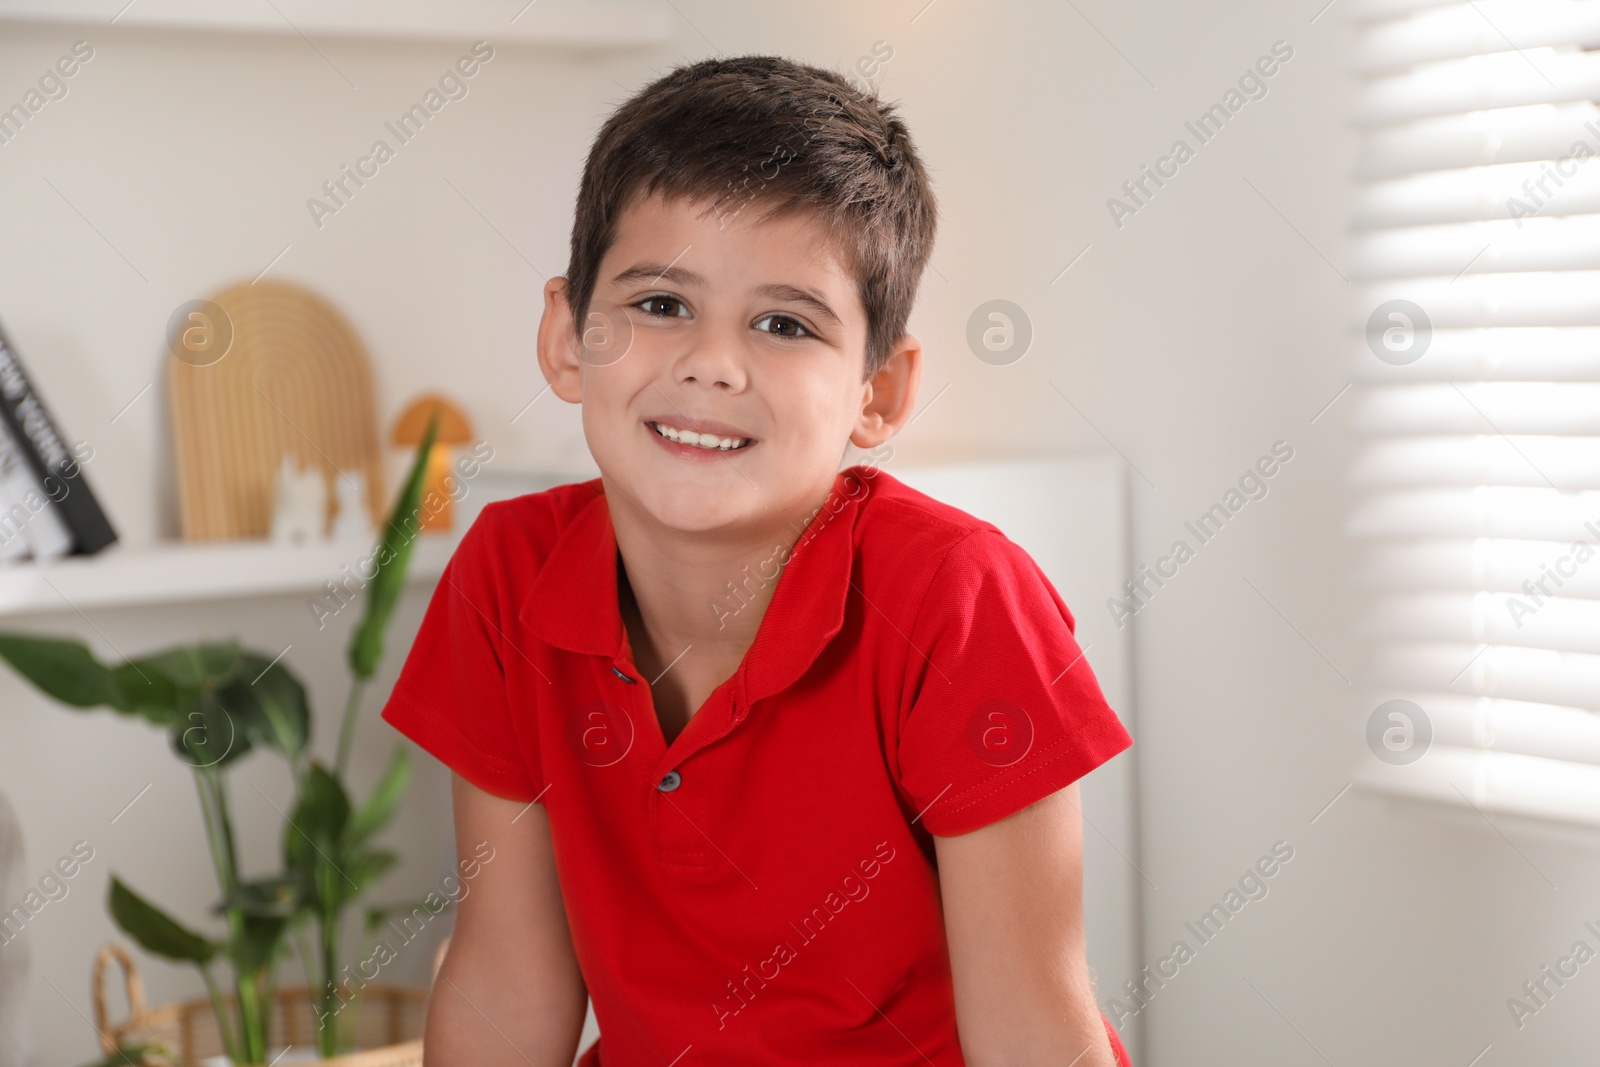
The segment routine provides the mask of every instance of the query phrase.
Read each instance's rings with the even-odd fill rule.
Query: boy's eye
[[[673,306],[682,308],[686,314],[686,308],[682,301],[672,296],[657,294],[642,299],[631,306],[639,308],[652,317],[685,317],[669,309]],[[666,305],[668,309],[664,310],[661,305]]]
[[[779,313],[772,313],[758,319],[755,324],[756,328],[773,336],[788,339],[798,339],[815,336],[807,327],[791,316]],[[679,317],[689,317],[686,305],[679,298],[664,294],[652,294],[630,305],[643,311],[647,316],[656,318]]]
[[[802,337],[813,336],[811,332],[802,324],[790,316],[778,314],[770,314],[757,320],[756,327],[764,332],[768,332],[775,336],[798,339]],[[760,325],[771,321],[781,327],[786,328],[785,332],[765,328]]]

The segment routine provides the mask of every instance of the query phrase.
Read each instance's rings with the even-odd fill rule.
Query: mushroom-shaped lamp
[[[471,442],[473,437],[469,422],[459,409],[438,393],[427,393],[414,400],[396,420],[391,438],[393,444],[410,447],[413,453],[422,440],[434,410],[439,409],[440,420],[434,444],[430,450],[420,494],[420,529],[448,530],[452,527],[453,515],[450,481],[454,446]]]

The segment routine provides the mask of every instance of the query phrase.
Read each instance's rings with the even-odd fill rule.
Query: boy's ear
[[[569,284],[566,278],[558,276],[549,279],[544,286],[544,310],[537,333],[537,357],[542,372],[554,393],[568,403],[580,403],[582,398],[582,357],[574,322],[573,312],[568,303]]]
[[[888,358],[873,377],[863,385],[863,407],[849,441],[859,448],[872,449],[892,437],[912,419],[921,378],[923,349],[920,339],[906,333],[897,341]]]

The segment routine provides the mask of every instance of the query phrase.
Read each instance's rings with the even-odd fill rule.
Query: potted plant
[[[180,645],[117,663],[103,663],[80,641],[0,631],[0,656],[41,691],[71,708],[106,708],[144,719],[167,732],[172,750],[194,776],[219,895],[212,912],[225,923],[226,933],[214,936],[171,915],[113,875],[106,904],[115,923],[147,952],[197,967],[205,983],[223,1052],[237,1065],[267,1064],[276,1006],[275,971],[289,944],[295,944],[305,970],[316,1026],[317,1053],[327,1059],[350,1051],[358,1003],[347,1016],[337,988],[343,931],[351,908],[395,862],[397,856],[373,843],[403,797],[410,776],[406,750],[401,742],[376,786],[358,802],[346,782],[347,764],[362,693],[384,655],[383,638],[403,587],[414,541],[421,528],[421,484],[439,423],[435,411],[377,544],[375,573],[365,587],[363,612],[346,653],[352,680],[333,762],[326,764],[312,753],[312,721],[305,688],[286,664],[231,640]],[[250,876],[240,869],[226,774],[239,759],[258,748],[282,756],[292,773],[296,799],[284,822],[280,871]],[[102,1036],[109,1063],[162,1062],[163,1050],[144,1041],[109,1042]],[[365,914],[368,936],[393,908],[369,908]]]

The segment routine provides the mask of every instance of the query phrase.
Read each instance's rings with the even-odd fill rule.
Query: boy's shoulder
[[[869,489],[862,499],[855,546],[857,580],[878,605],[903,604],[911,614],[913,629],[926,618],[931,626],[954,623],[959,629],[969,626],[976,612],[1024,613],[1040,619],[1058,613],[1070,631],[1076,619],[1035,559],[996,525],[913,488],[880,470],[864,480]]]
[[[856,476],[864,484],[862,522],[920,532],[934,539],[947,538],[961,539],[979,529],[998,531],[993,525],[908,485],[884,470],[856,466],[846,473]]]
[[[891,563],[894,570],[921,576],[930,576],[955,555],[980,561],[1012,544],[997,526],[917,490],[884,471],[859,469],[855,470],[865,488],[856,530],[857,552],[864,562]],[[965,550],[958,554],[953,551],[962,546]]]

